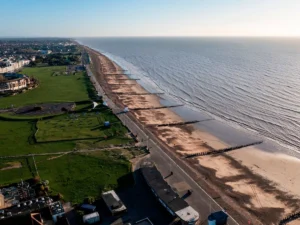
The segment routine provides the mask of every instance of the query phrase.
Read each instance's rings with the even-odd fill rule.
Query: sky
[[[0,0],[0,17],[1,21],[0,36],[5,37],[91,37],[132,36],[294,36],[300,36],[300,0]]]

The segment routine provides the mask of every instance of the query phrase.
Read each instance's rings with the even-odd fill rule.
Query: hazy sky
[[[0,0],[0,15],[1,21],[0,36],[119,36],[300,36],[300,0]]]

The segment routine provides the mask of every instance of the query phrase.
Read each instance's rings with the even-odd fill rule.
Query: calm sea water
[[[300,39],[267,39],[227,38],[82,38],[77,41],[103,52],[118,63],[134,76],[141,77],[144,84],[149,90],[160,89],[177,101],[185,104],[194,110],[206,112],[219,120],[225,121],[233,126],[242,127],[273,140],[282,145],[299,152],[300,141],[299,137],[300,131]]]

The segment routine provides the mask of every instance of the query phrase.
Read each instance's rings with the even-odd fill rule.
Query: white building
[[[8,74],[0,75],[3,77],[1,81],[0,79],[0,93],[3,92],[16,91],[21,90],[28,87],[28,86],[31,82],[30,78],[28,76],[21,74],[17,74],[11,73],[13,74]]]
[[[28,65],[30,62],[30,60],[20,60],[20,61],[8,64],[10,65],[2,68],[0,68],[0,73],[6,73],[13,72],[19,69],[24,66]]]
[[[127,209],[126,207],[115,192],[116,191],[113,190],[106,192],[102,194],[102,197],[107,206],[112,214],[113,215],[120,214],[126,211],[127,211]]]

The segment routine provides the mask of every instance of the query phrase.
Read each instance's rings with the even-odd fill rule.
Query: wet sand
[[[223,154],[212,156],[204,156],[186,160],[189,165],[193,166],[198,173],[207,179],[207,184],[217,192],[221,192],[220,196],[225,195],[230,198],[243,210],[261,221],[261,224],[277,224],[283,218],[291,213],[299,212],[300,198],[300,160],[285,156],[264,152],[255,147],[249,147]],[[204,152],[221,149],[230,146],[212,134],[200,129],[196,129],[193,125],[186,125],[184,126],[163,126],[161,127],[151,126],[152,132],[156,134],[166,145],[181,157],[193,153]],[[106,57],[90,50],[90,54],[94,65],[106,86],[113,92],[122,93],[122,95],[117,95],[117,100],[131,109],[138,108],[142,108],[157,107],[161,106],[159,97],[152,95],[130,95],[130,93],[146,93],[146,90],[133,80],[124,80],[120,81],[119,79],[125,79],[126,75],[114,76],[106,76],[102,73],[118,73],[122,69]],[[140,121],[146,125],[173,123],[183,121],[183,119],[170,109],[152,109],[150,110],[132,110],[131,113]],[[135,84],[133,85],[110,85],[120,83],[125,84]],[[293,221],[294,225],[300,224],[300,221]],[[251,224],[259,224],[255,222]]]

